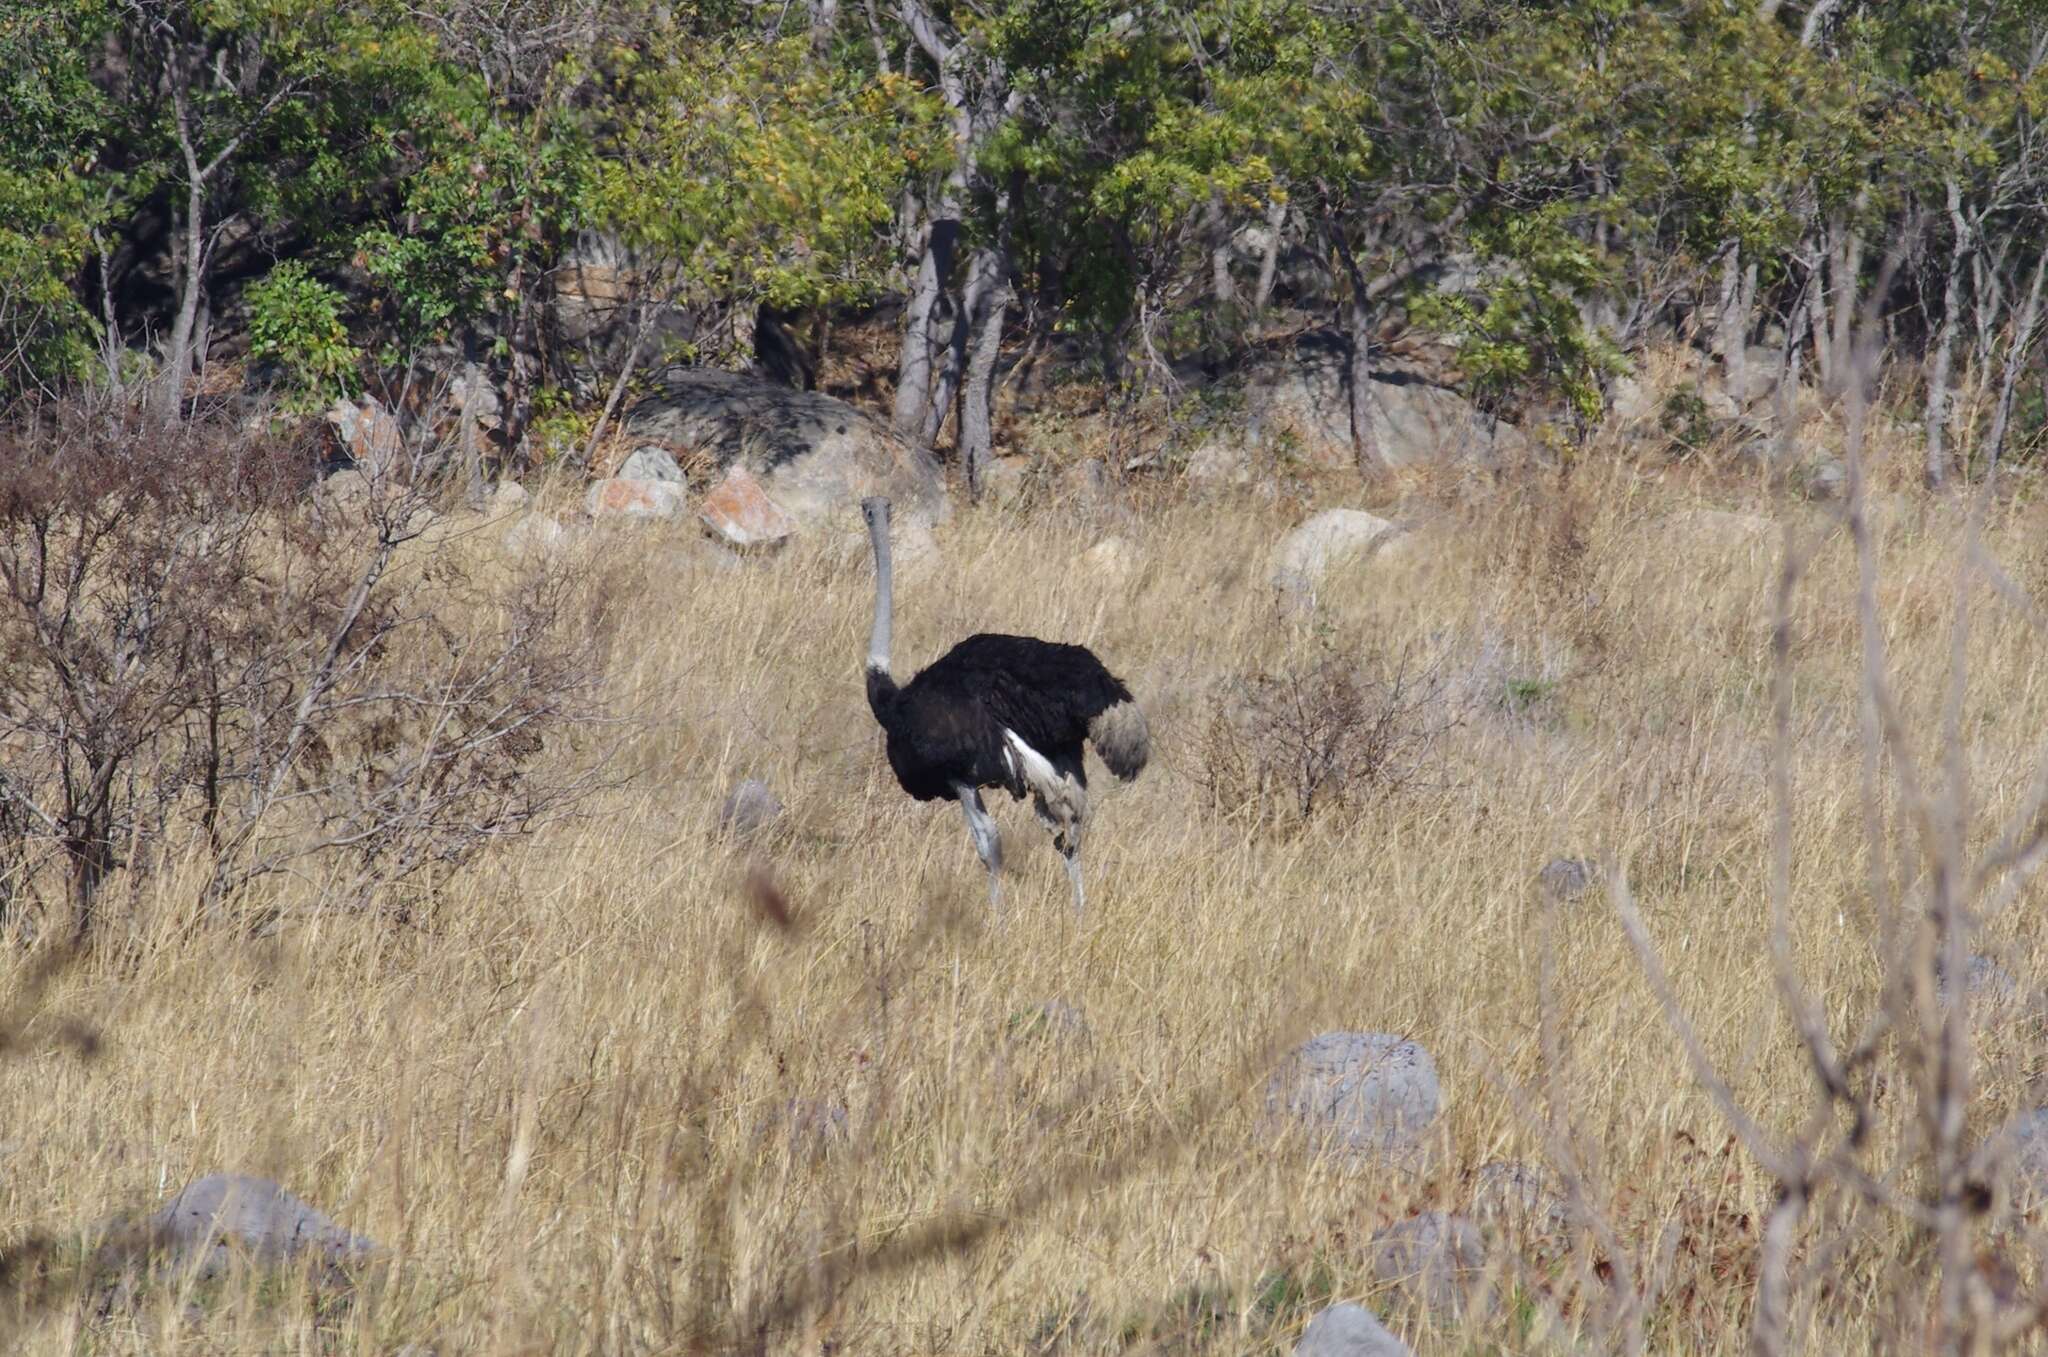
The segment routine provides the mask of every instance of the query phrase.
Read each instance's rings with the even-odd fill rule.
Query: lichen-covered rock
[[[1317,1151],[1347,1156],[1382,1156],[1412,1149],[1419,1143],[1440,1110],[1441,1092],[1437,1071],[1427,1052],[1414,1041],[1390,1034],[1336,1031],[1319,1034],[1295,1050],[1269,1080],[1266,1089],[1267,1123],[1275,1129],[1298,1128]]]

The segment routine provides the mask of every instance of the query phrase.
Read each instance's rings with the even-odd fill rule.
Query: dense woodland
[[[1896,394],[1924,411],[1928,478],[1954,474],[1962,447],[2022,456],[2043,420],[2037,333],[2044,273],[2048,4],[1991,0],[1926,3],[1562,0],[1556,3],[1038,0],[674,4],[652,0],[19,0],[0,14],[0,391],[9,400],[89,382],[143,395],[164,416],[192,408],[209,363],[238,363],[248,388],[303,409],[468,363],[502,398],[504,455],[517,464],[580,454],[594,425],[654,362],[746,363],[772,330],[803,381],[841,319],[892,317],[901,350],[887,404],[901,433],[956,452],[976,486],[992,444],[991,395],[1019,353],[1056,343],[1124,397],[1168,383],[1177,363],[1229,361],[1277,308],[1336,327],[1362,366],[1376,343],[1410,330],[1449,344],[1469,391],[1494,405],[1589,417],[1640,346],[1674,334],[1710,351],[1737,389],[1760,363],[1839,384],[1857,290],[1879,279]],[[603,269],[606,315],[567,324],[559,301],[572,273]],[[1371,421],[1352,410],[1360,466],[1375,466]]]

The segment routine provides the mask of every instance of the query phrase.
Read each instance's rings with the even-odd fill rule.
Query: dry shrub
[[[1306,824],[1324,811],[1344,812],[1372,798],[1394,794],[1429,775],[1440,739],[1462,721],[1449,704],[1443,667],[1404,649],[1391,654],[1375,648],[1346,649],[1323,635],[1304,659],[1275,671],[1259,668],[1223,680],[1212,693],[1194,777],[1210,810],[1228,816]]]
[[[223,426],[143,427],[126,414],[60,409],[0,437],[0,752],[8,772],[0,788],[0,864],[15,911],[59,881],[73,938],[91,933],[106,882],[119,871],[138,881],[174,861],[202,862],[205,901],[218,906],[253,881],[281,872],[319,875],[333,900],[360,903],[391,882],[446,873],[494,838],[525,832],[573,805],[592,783],[573,763],[536,763],[547,741],[596,720],[597,619],[577,606],[565,566],[543,563],[507,579],[471,575],[454,551],[415,560],[403,551],[436,528],[433,448],[397,453],[355,473],[349,495],[305,496],[314,462],[308,447]]]

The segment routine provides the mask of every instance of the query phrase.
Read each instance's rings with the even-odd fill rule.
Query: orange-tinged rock
[[[677,516],[684,507],[685,495],[684,487],[678,483],[624,478],[612,478],[594,483],[586,495],[585,508],[590,517],[669,518]]]
[[[742,467],[735,465],[729,469],[724,479],[707,494],[699,507],[699,516],[709,528],[729,543],[739,546],[767,545],[778,542],[794,533],[797,525],[791,515],[772,499],[753,476]]]

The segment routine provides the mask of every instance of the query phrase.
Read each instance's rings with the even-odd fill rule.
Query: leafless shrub
[[[1976,824],[1963,722],[1971,583],[1985,582],[2009,597],[2015,590],[1978,535],[1992,479],[1973,508],[1958,563],[1950,674],[1943,718],[1932,747],[1910,737],[1879,603],[1877,554],[1866,513],[1865,422],[1878,356],[1877,303],[1899,258],[1896,247],[1863,309],[1849,384],[1844,523],[1857,560],[1856,613],[1862,639],[1860,686],[1867,911],[1883,981],[1874,1003],[1843,1013],[1801,972],[1793,928],[1794,606],[1819,540],[1789,543],[1779,572],[1774,635],[1769,956],[1778,1000],[1812,1081],[1806,1105],[1783,1126],[1743,1105],[1684,1007],[1623,875],[1610,880],[1611,898],[1664,1018],[1683,1048],[1693,1073],[1747,1156],[1770,1181],[1769,1204],[1742,1256],[1755,1290],[1747,1311],[1752,1351],[1765,1356],[1827,1345],[1828,1303],[1847,1293],[1868,1293],[1889,1328],[1881,1347],[1946,1354],[2036,1350],[2048,1322],[2047,1241],[2028,1221],[1995,1211],[1997,1182],[2012,1172],[2012,1141],[1988,1129],[2001,1112],[1985,1105],[1966,986],[1946,995],[1939,976],[1960,974],[1983,927],[2012,905],[2048,857],[2048,765],[2037,764],[2030,790],[2000,826]]]
[[[334,898],[360,902],[379,886],[461,863],[492,838],[524,831],[570,806],[591,785],[587,773],[544,773],[534,757],[548,739],[595,720],[597,619],[584,614],[563,565],[543,562],[507,580],[473,578],[453,552],[406,549],[435,523],[420,457],[395,455],[354,473],[351,494],[309,512],[304,495],[313,462],[304,446],[213,426],[143,427],[129,417],[69,408],[0,434],[0,871],[17,897],[60,879],[73,937],[90,934],[106,880],[119,869],[139,878],[170,858],[197,854],[208,866],[207,903],[219,905],[254,880],[325,861],[320,877]]]
[[[1208,806],[1217,813],[1307,822],[1325,810],[1348,810],[1373,797],[1397,793],[1428,774],[1440,739],[1462,719],[1447,698],[1447,684],[1441,666],[1406,652],[1390,656],[1373,649],[1349,650],[1324,636],[1306,659],[1276,671],[1260,669],[1225,680],[1211,696],[1194,778]]]

